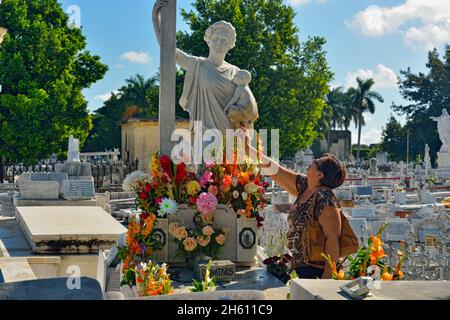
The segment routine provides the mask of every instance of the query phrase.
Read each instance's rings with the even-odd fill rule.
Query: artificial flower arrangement
[[[139,296],[155,296],[160,295],[173,294],[174,290],[171,280],[167,271],[167,266],[168,265],[164,264],[160,266],[151,261],[147,263],[142,262],[135,268],[136,282],[137,292]]]
[[[190,228],[176,223],[169,226],[169,232],[179,247],[178,253],[186,259],[195,258],[202,258],[206,256],[217,257],[225,243],[229,231],[214,229],[214,212],[219,204],[226,204],[235,211],[238,217],[255,218],[261,228],[263,219],[258,212],[265,207],[265,195],[268,183],[264,182],[259,171],[260,162],[262,151],[260,140],[258,137],[258,162],[251,162],[247,157],[242,165],[236,162],[237,154],[233,155],[232,163],[227,163],[224,155],[223,164],[208,162],[201,166],[186,165],[187,161],[180,158],[174,161],[166,155],[160,156],[156,152],[152,157],[150,165],[150,176],[141,172],[132,174],[128,179],[127,188],[133,190],[136,195],[136,207],[142,211],[139,215],[131,218],[129,222],[126,245],[118,250],[123,263],[122,271],[124,275],[122,284],[136,284],[135,270],[136,266],[152,257],[155,251],[161,249],[161,244],[154,236],[154,227],[158,222],[158,218],[166,218],[170,215],[176,213],[180,204],[186,204],[196,207],[198,211],[195,221],[195,228]]]
[[[377,280],[382,280],[386,281],[395,280],[401,280],[404,278],[404,274],[401,269],[406,257],[406,245],[403,241],[401,245],[401,250],[397,251],[400,260],[394,269],[385,262],[386,255],[383,248],[383,243],[381,239],[381,235],[388,223],[384,223],[376,235],[369,238],[367,246],[362,246],[354,256],[349,256],[347,257],[350,262],[346,272],[342,267],[339,271],[335,262],[331,259],[330,255],[326,255],[322,253],[322,255],[332,269],[332,278],[336,280],[353,280],[362,276],[370,276]]]
[[[213,194],[204,192],[198,196],[196,203],[198,211],[194,217],[195,227],[191,228],[182,225],[178,222],[174,222],[169,225],[169,233],[173,238],[178,247],[178,251],[176,256],[182,256],[193,268],[195,260],[200,260],[207,256],[214,258],[218,256],[225,243],[229,230],[225,229],[218,230],[214,228],[213,214],[217,207],[217,199]]]

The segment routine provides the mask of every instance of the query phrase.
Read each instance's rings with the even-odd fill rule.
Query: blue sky
[[[409,67],[415,72],[424,71],[428,49],[437,47],[442,54],[445,43],[450,43],[450,9],[449,0],[285,0],[298,12],[295,21],[300,30],[300,39],[304,40],[309,36],[324,36],[327,41],[326,47],[328,62],[335,75],[333,85],[351,86],[357,76],[374,78],[376,82],[375,90],[381,93],[385,99],[385,103],[377,105],[376,114],[367,116],[367,126],[363,128],[362,143],[374,143],[379,141],[381,129],[392,112],[390,108],[392,102],[402,103],[396,83],[396,76],[403,70]],[[151,13],[154,0],[61,0],[62,6],[75,20],[79,19],[80,23],[87,38],[88,48],[92,53],[100,55],[103,62],[109,65],[109,70],[104,79],[98,82],[84,92],[92,111],[100,107],[111,91],[117,90],[129,76],[139,73],[149,77],[157,72],[159,65],[159,47],[155,38],[151,21]],[[190,8],[192,0],[178,0],[178,8]],[[178,14],[177,30],[186,30],[187,26]],[[356,130],[352,124],[353,140],[356,141]],[[400,121],[405,122],[403,118],[396,116]]]

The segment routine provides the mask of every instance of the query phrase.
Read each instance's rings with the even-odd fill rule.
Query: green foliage
[[[192,283],[194,287],[194,288],[191,289],[191,292],[208,292],[212,291],[215,286],[215,277],[211,278],[210,277],[212,262],[210,259],[206,267],[205,277],[202,281],[198,281],[194,279],[193,279]]]
[[[410,68],[401,72],[400,87],[400,92],[405,100],[410,104],[392,106],[393,110],[400,114],[406,115],[407,119],[406,127],[410,129],[412,139],[414,139],[410,146],[410,155],[413,160],[418,154],[422,154],[426,143],[428,143],[430,150],[430,154],[433,160],[441,145],[436,127],[436,123],[429,117],[436,117],[441,115],[442,109],[446,108],[449,112],[450,100],[450,46],[447,44],[442,60],[436,49],[428,53],[427,72],[413,73]]]
[[[100,62],[100,57],[91,55],[86,49],[86,40],[80,29],[67,27],[68,16],[64,13],[59,3],[55,0],[4,0],[0,6],[0,25],[9,30],[0,48],[0,82],[2,89],[0,96],[0,155],[10,161],[30,165],[55,153],[62,155],[67,148],[68,137],[72,134],[83,144],[92,126],[92,120],[87,110],[87,103],[81,91],[89,87],[104,76],[109,67]]]
[[[125,80],[125,85],[118,89],[117,93],[112,93],[111,97],[106,101],[102,107],[95,111],[93,118],[93,128],[87,140],[83,150],[86,151],[102,151],[107,149],[118,148],[121,144],[121,123],[131,118],[145,118],[158,119],[159,109],[159,74],[147,79],[142,75],[138,74]],[[183,75],[178,71],[176,81],[177,102],[181,96],[183,83]],[[177,103],[176,112],[176,118],[189,118],[189,116]]]
[[[389,155],[390,161],[397,161],[397,162],[406,160],[407,128],[402,126],[395,118],[392,114],[391,116],[382,132],[382,150],[387,151]]]
[[[357,161],[361,160],[360,159],[361,132],[362,128],[365,124],[364,113],[369,112],[374,115],[375,111],[375,100],[380,102],[384,102],[384,100],[378,92],[372,91],[372,88],[375,83],[373,79],[363,80],[357,77],[357,88],[350,88],[347,93],[351,100],[351,104],[356,115],[355,117],[358,128],[358,138]]]
[[[322,37],[309,38],[301,43],[298,36],[299,31],[293,22],[295,11],[281,0],[268,1],[264,0],[197,0],[193,2],[194,11],[182,10],[182,16],[191,29],[191,33],[179,32],[177,36],[179,49],[197,56],[208,56],[208,47],[203,39],[205,30],[212,24],[223,19],[233,24],[237,32],[236,47],[230,51],[227,57],[228,62],[251,72],[253,77],[251,88],[258,102],[260,118],[255,124],[255,129],[280,129],[280,136],[284,138],[281,147],[281,155],[285,157],[294,155],[297,150],[310,146],[318,134],[318,130],[324,131],[328,130],[321,121],[322,114],[326,105],[324,97],[329,91],[328,84],[332,79],[333,75],[328,66],[324,49],[325,41]]]

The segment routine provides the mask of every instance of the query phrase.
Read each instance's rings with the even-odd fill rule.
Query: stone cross
[[[176,94],[176,59],[175,55],[176,49],[176,0],[166,0],[166,5],[161,8],[161,31],[160,60],[160,80],[159,103],[159,150],[161,155],[171,155],[172,146],[171,137],[172,133],[175,129],[175,116]]]

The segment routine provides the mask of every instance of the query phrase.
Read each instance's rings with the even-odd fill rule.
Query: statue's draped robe
[[[228,103],[232,98],[236,90],[236,86],[232,81],[233,77],[239,70],[239,68],[228,63],[224,62],[222,66],[216,67],[204,58],[190,56],[184,84],[183,94],[180,100],[180,104],[185,111],[189,112],[190,116],[190,130],[193,131],[194,127],[194,121],[202,121],[203,132],[208,129],[218,129],[225,135],[227,129],[232,129],[233,127],[224,110]]]

